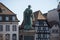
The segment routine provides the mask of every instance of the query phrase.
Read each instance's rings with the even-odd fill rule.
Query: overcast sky
[[[29,6],[27,5],[31,5],[32,6],[31,10],[32,8],[33,12],[40,10],[42,13],[46,13],[50,10],[55,9],[53,8],[57,8],[58,2],[58,0],[0,0],[0,2],[1,2],[8,8],[16,14],[17,14],[18,19],[20,20],[19,24],[21,24],[23,20],[23,14],[24,10]]]

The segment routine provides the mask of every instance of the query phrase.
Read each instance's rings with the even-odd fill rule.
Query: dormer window
[[[6,15],[6,21],[10,20],[9,19],[8,15],[7,17]]]
[[[2,9],[0,7],[0,13],[2,13]]]
[[[15,16],[12,16],[12,21],[15,21]]]
[[[2,16],[0,16],[0,22],[2,20]]]

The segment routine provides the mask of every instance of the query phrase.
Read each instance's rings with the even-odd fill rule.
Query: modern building
[[[0,40],[19,40],[18,37],[18,26],[19,28],[18,24],[19,20],[17,18],[16,14],[14,13],[10,10],[3,4],[0,2]]]
[[[48,24],[47,20],[43,15],[40,10],[35,12],[34,13],[34,19],[35,19],[34,23],[35,27],[34,25],[36,31],[35,36],[35,40],[49,40],[50,36],[50,29],[49,31],[50,28]]]

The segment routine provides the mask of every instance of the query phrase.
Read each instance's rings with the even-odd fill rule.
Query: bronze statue
[[[31,6],[29,5],[28,4],[28,8],[25,9],[24,14],[24,29],[31,29],[32,25],[32,18],[33,16],[31,8],[30,10]]]

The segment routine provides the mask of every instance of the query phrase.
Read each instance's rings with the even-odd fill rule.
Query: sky
[[[57,8],[58,3],[60,0],[0,0],[1,4],[2,3],[9,9],[16,14],[17,14],[18,21],[19,20],[20,20],[19,24],[20,26],[23,20],[23,14],[24,10],[29,6],[27,5],[31,5],[31,10],[32,8],[33,12],[40,10],[42,13],[46,13],[50,10],[55,9],[53,8]]]

